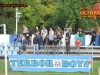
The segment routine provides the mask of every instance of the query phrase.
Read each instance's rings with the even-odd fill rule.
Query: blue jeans
[[[38,50],[38,44],[33,44],[34,50],[34,54],[39,54],[38,52],[39,48]]]
[[[14,48],[16,45],[17,47],[17,41],[13,41]]]
[[[44,45],[44,55],[47,51],[47,54],[49,54],[49,50],[48,45]]]
[[[27,45],[29,45],[30,44],[30,40],[27,40]]]
[[[78,46],[77,45],[78,55],[80,55],[80,47]]]
[[[62,44],[60,39],[59,42],[59,46],[61,50],[62,45],[63,41]]]

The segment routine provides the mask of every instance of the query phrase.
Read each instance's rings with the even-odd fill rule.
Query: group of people
[[[55,31],[50,27],[49,31],[44,27],[43,26],[41,31],[38,27],[37,25],[35,28],[33,33],[31,29],[30,31],[27,26],[23,26],[23,34],[21,34],[20,38],[21,38],[23,53],[26,54],[28,49],[27,48],[28,46],[33,45],[34,49],[34,54],[39,54],[38,50],[40,50],[41,41],[42,39],[43,50],[44,48],[44,54],[49,54],[49,50],[52,46],[53,51],[54,49],[54,55],[56,50],[59,55],[58,50],[61,49],[63,41],[62,40],[63,36],[63,32],[59,26]],[[75,35],[75,40],[74,38],[75,42],[75,45],[78,50],[78,55],[80,55],[79,49],[82,44],[83,40],[83,32],[81,28],[80,27]],[[65,39],[66,45],[66,50],[68,56],[70,53],[70,41],[72,29],[70,26],[69,29],[66,29]],[[96,32],[92,27],[91,31],[91,35],[92,35],[91,41],[89,45],[93,44],[94,46],[95,44]],[[14,41],[15,45],[18,39],[18,34],[17,36],[16,31],[14,31]],[[34,34],[34,38],[32,40],[32,34]],[[100,28],[98,31],[99,35],[100,33]]]
[[[57,28],[55,32],[54,31],[50,26],[49,32],[45,27],[42,27],[42,28],[41,32],[39,28],[37,27],[39,26],[36,26],[34,34],[33,42],[34,48],[34,52],[35,50],[34,54],[39,54],[38,51],[40,48],[40,43],[39,43],[41,38],[42,38],[42,42],[44,51],[44,55],[45,54],[49,54],[49,50],[51,46],[54,50],[54,54],[55,54],[55,50],[59,51],[58,50],[58,46],[59,44],[61,50],[61,40],[63,37],[63,32],[60,28],[60,27]],[[48,53],[46,53],[46,52],[47,52]]]
[[[49,54],[49,50],[52,46],[53,51],[54,49],[54,55],[56,50],[59,55],[58,50],[60,50],[62,46],[63,41],[62,43],[63,33],[63,32],[59,26],[55,31],[50,27],[49,31],[44,27],[42,27],[41,31],[38,27],[38,26],[35,27],[34,32],[33,32],[31,30],[31,33],[27,26],[23,26],[24,30],[23,28],[23,34],[21,36],[22,40],[22,44],[23,52],[25,55],[27,52],[27,48],[29,45],[33,45],[34,50],[34,54],[39,54],[39,52],[38,52],[40,48],[41,40],[42,38],[42,43],[44,51],[44,54]],[[70,36],[71,36],[70,32],[71,30],[72,29],[68,30],[69,37]],[[32,32],[33,34],[34,33],[34,37],[32,40]]]

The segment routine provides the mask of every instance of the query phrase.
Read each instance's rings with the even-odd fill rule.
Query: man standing
[[[17,31],[14,31],[13,40],[14,46],[17,46],[18,36],[16,32]]]
[[[39,40],[39,44],[38,45],[40,51],[41,40],[40,29],[39,30],[38,26],[36,26],[34,31],[35,35],[36,33]]]
[[[33,42],[34,50],[34,54],[38,54],[36,55],[40,54],[38,52],[39,49],[38,48],[39,40],[36,34],[34,34]]]
[[[90,44],[89,45],[93,44],[94,46],[95,44],[96,32],[93,27],[91,30],[91,35],[92,35]]]

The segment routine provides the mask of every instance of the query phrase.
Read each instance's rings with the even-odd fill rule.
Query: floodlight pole
[[[4,27],[4,32],[5,44],[5,75],[8,75],[7,70],[7,56],[6,43],[6,25],[4,24],[3,23]]]
[[[18,7],[16,7],[16,34],[18,31]]]
[[[5,75],[8,75],[7,68],[7,56],[6,43],[6,26],[7,25],[4,24],[0,25],[1,26],[5,27],[4,28],[4,38],[5,44],[4,42],[5,54]]]

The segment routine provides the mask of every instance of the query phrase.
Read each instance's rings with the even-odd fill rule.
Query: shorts
[[[26,51],[26,46],[22,46],[23,51]]]

